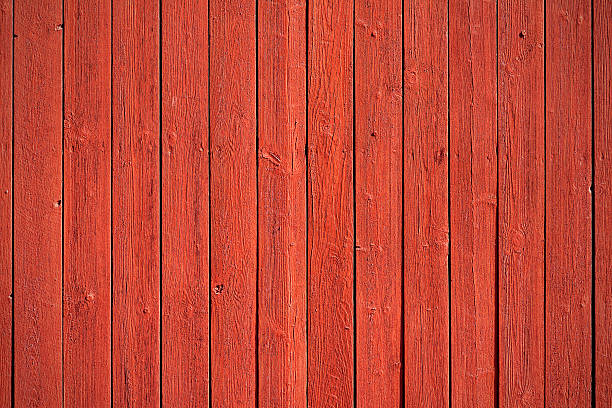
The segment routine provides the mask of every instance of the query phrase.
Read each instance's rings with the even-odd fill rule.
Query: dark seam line
[[[591,339],[591,407],[595,408],[597,395],[596,390],[596,238],[595,234],[596,228],[595,218],[596,214],[595,197],[595,167],[596,163],[595,158],[595,94],[595,69],[594,32],[594,18],[593,1],[591,1],[591,99],[591,190],[591,287],[591,328],[592,332]]]
[[[353,382],[353,406],[357,408],[357,273],[356,250],[356,240],[357,236],[356,221],[356,174],[355,151],[356,130],[355,126],[356,122],[355,113],[355,109],[356,105],[355,100],[355,25],[355,0],[353,0],[353,16],[352,27],[353,31],[352,58],[352,146],[352,176],[353,228],[353,303]]]
[[[159,25],[158,29],[159,41],[159,46],[158,53],[159,57],[158,68],[159,82],[158,87],[159,119],[159,145],[158,149],[159,159],[159,255],[158,259],[159,263],[159,321],[159,337],[158,341],[159,355],[159,395],[160,407],[163,407],[163,388],[162,384],[163,360],[163,349],[162,345],[163,339],[163,266],[163,236],[162,232],[163,222],[163,135],[162,123],[163,121],[162,102],[163,97],[162,76],[162,72],[163,68],[162,63],[162,48],[163,44],[162,37],[162,0],[159,0],[158,10],[159,16]]]
[[[309,45],[309,2],[306,0],[305,11],[305,100],[305,148],[304,152],[305,160],[305,202],[306,208],[305,231],[306,235],[305,248],[305,274],[306,286],[305,323],[306,345],[306,406],[309,407],[308,403],[309,397],[308,393],[309,387],[309,360],[308,355],[309,347],[308,343],[309,321],[309,248],[309,198],[308,194],[309,188],[309,162],[308,158],[309,134],[309,100],[308,96],[309,88],[309,77],[308,79],[309,69],[308,51]]]
[[[12,0],[12,32],[13,36],[12,40],[11,71],[11,136],[12,139],[11,143],[11,327],[11,406],[15,407],[15,237],[14,231],[15,221],[15,202],[14,198],[15,194],[14,172],[15,130],[15,103],[14,99],[15,91],[15,24],[15,0]]]
[[[211,132],[210,85],[211,81],[210,60],[211,47],[210,22],[210,0],[207,3],[207,35],[208,39],[207,46],[207,98],[208,102],[207,106],[208,120],[208,138],[207,142],[208,146],[208,228],[208,407],[212,406],[212,378],[211,374],[212,370],[211,355],[211,282],[211,235],[211,175]]]
[[[113,89],[114,83],[113,79],[114,63],[114,41],[113,28],[114,24],[113,17],[113,6],[111,0],[110,17],[110,96],[111,100],[110,125],[110,197],[111,204],[110,207],[110,321],[110,392],[110,406],[114,407],[114,355],[113,348],[114,342],[113,338],[114,334],[114,282],[113,278],[114,274],[114,236],[113,232],[114,224],[114,219],[113,215],[114,211],[113,205],[114,195],[114,162],[113,158],[114,154],[114,99],[113,101],[114,94]]]
[[[406,363],[405,358],[405,261],[405,168],[405,35],[404,24],[405,2],[402,0],[401,11],[401,70],[402,95],[401,112],[402,117],[401,128],[401,155],[402,159],[401,166],[401,239],[401,278],[400,328],[400,397],[400,408],[406,407],[405,400],[405,367]]]
[[[62,48],[61,52],[62,64],[61,82],[62,88],[62,112],[61,135],[61,179],[62,190],[60,203],[61,205],[61,270],[62,274],[61,279],[61,295],[62,299],[60,308],[61,310],[60,320],[61,342],[61,359],[62,365],[61,370],[62,376],[61,380],[62,384],[62,408],[65,404],[65,367],[64,338],[64,303],[65,297],[64,284],[65,280],[64,276],[65,272],[65,240],[64,236],[65,202],[65,163],[65,154],[64,149],[65,129],[64,125],[65,117],[65,33],[65,4],[62,0],[62,21],[61,25],[62,31]]]
[[[496,95],[495,99],[496,103],[496,116],[495,120],[496,128],[496,138],[495,142],[496,146],[496,206],[495,229],[495,345],[494,360],[495,372],[494,377],[495,407],[499,408],[500,403],[499,399],[500,377],[500,346],[499,323],[500,319],[499,316],[500,312],[499,303],[499,275],[500,273],[499,262],[499,202],[500,188],[499,183],[500,179],[499,174],[499,7],[496,2],[496,35],[495,39],[496,43]]]
[[[543,72],[544,106],[544,215],[543,226],[544,248],[543,258],[544,278],[544,285],[543,289],[544,299],[544,308],[543,321],[544,325],[543,332],[543,340],[544,348],[543,352],[544,360],[544,367],[543,374],[544,380],[543,389],[544,393],[543,398],[544,405],[546,408],[546,368],[547,364],[546,353],[547,346],[546,339],[547,327],[546,325],[547,321],[546,317],[547,307],[547,275],[547,258],[546,254],[547,242],[546,226],[547,204],[546,194],[547,190],[547,165],[548,161],[547,152],[547,89],[546,75],[547,61],[546,26],[547,28],[546,19],[547,14],[546,11],[546,0],[544,0],[544,23],[543,21],[544,30],[543,34],[544,38],[544,54],[543,58],[544,68]]]
[[[448,368],[448,396],[447,394],[449,408],[452,408],[452,355],[451,332],[451,324],[452,320],[451,315],[451,287],[452,283],[451,274],[451,206],[450,169],[450,162],[451,140],[450,135],[451,131],[450,126],[450,61],[449,57],[450,51],[450,8],[448,0],[446,3],[447,9],[447,47],[446,51],[447,87],[447,204],[448,248],[447,260],[448,304]]]
[[[255,282],[255,375],[255,406],[259,407],[259,314],[259,267],[260,263],[259,250],[260,246],[259,203],[259,127],[259,27],[258,23],[259,17],[259,1],[255,0],[255,5],[255,95],[255,100],[256,110],[255,114],[256,122],[256,145],[255,154],[256,170],[255,174],[256,194],[256,259]]]

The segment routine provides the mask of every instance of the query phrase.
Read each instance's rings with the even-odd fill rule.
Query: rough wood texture
[[[209,402],[209,236],[208,80],[208,2],[204,0],[162,1],[162,10],[162,199],[162,397],[164,406],[207,407]]]
[[[216,407],[254,407],[256,403],[256,307],[257,285],[257,212],[256,125],[256,0],[210,0],[210,70],[211,210],[211,257],[210,261],[211,331],[211,403]]]
[[[447,407],[449,403],[449,280],[448,271],[449,237],[448,202],[448,91],[447,2],[433,0],[406,1],[404,5],[404,221],[404,328],[405,384],[406,406],[428,406]]]
[[[64,402],[65,406],[94,407],[110,406],[111,397],[111,298],[110,294],[111,270],[111,1],[90,2],[86,0],[66,0],[64,4],[65,27],[64,38],[64,284],[63,342],[64,358]]]
[[[56,407],[62,404],[62,3],[58,0],[31,1],[27,0],[15,0],[14,5],[14,67],[14,207],[14,314],[15,407]]]
[[[498,257],[499,279],[499,407],[518,406],[542,407],[544,403],[544,161],[544,9],[542,0],[501,0],[498,5],[498,152],[499,252]]]
[[[13,193],[12,189],[13,181],[12,163],[13,149],[12,117],[13,113],[12,103],[13,99],[13,0],[1,0],[0,5],[0,334],[0,406],[10,406],[11,402],[12,384],[12,311],[13,288],[12,273],[13,268],[12,255]]]
[[[546,2],[546,245],[546,405],[556,407],[591,406],[591,290],[592,286],[591,251],[591,177],[592,103],[591,74],[591,2],[587,0],[555,0]]]
[[[307,197],[308,207],[308,405],[314,407],[354,407],[354,297],[354,224],[353,147],[353,2],[348,0],[325,0],[309,4],[308,29],[308,189]]]
[[[160,282],[160,213],[159,142],[160,138],[159,117],[159,9],[156,2],[141,0],[113,0],[113,99],[112,103],[113,125],[113,179],[112,184],[113,238],[113,401],[115,406],[157,407],[160,403],[160,306],[159,302]]]
[[[258,9],[259,79],[259,186],[259,233],[258,342],[259,406],[307,408],[306,387],[307,383],[306,360],[306,201],[305,131],[306,123],[306,61],[305,0],[260,0]]]
[[[450,1],[449,21],[450,135],[450,164],[449,181],[450,185],[451,273],[451,367],[452,383],[451,398],[453,407],[494,407],[496,399],[496,281],[497,173],[497,43],[495,22],[496,16],[496,2],[477,0]]]
[[[593,29],[594,101],[593,105],[594,123],[594,187],[595,211],[594,215],[595,273],[595,330],[593,334],[595,338],[595,385],[595,406],[600,407],[612,406],[612,233],[612,202],[610,198],[612,194],[612,124],[609,117],[612,107],[612,2],[604,0],[593,0]]]
[[[355,2],[355,114],[356,258],[356,382],[358,407],[400,407],[402,382],[401,374],[402,358],[402,170],[402,3],[394,0],[374,1]]]

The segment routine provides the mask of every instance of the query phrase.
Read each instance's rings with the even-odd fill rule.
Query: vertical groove
[[[256,256],[255,291],[255,384],[255,407],[259,407],[259,267],[260,263],[259,256],[260,239],[259,222],[259,29],[258,25],[259,15],[259,1],[255,0],[255,92],[255,97],[256,107],[255,111],[256,127],[255,171],[256,187],[255,191],[256,197]]]
[[[450,173],[451,139],[450,135],[451,131],[450,126],[450,40],[450,12],[449,1],[447,0],[446,4],[447,8],[447,41],[446,48],[447,55],[446,68],[447,82],[447,153],[447,223],[448,231],[447,252],[448,306],[448,396],[447,394],[449,408],[452,408],[452,368],[451,321],[451,287],[452,283],[451,278],[451,210]]]
[[[163,86],[162,88],[162,73],[163,69],[162,62],[162,0],[159,0],[158,9],[158,17],[159,23],[158,32],[159,38],[158,61],[159,88],[158,86],[159,120],[159,145],[158,149],[159,159],[159,248],[159,312],[159,337],[158,341],[159,355],[159,395],[160,407],[163,407],[163,388],[162,384],[163,364],[163,349],[162,345],[163,337],[163,269],[162,256],[163,235],[162,231],[163,225],[163,181],[162,177],[163,167],[163,132],[162,123],[163,119],[162,112]]]
[[[546,255],[547,239],[547,198],[547,164],[548,160],[547,155],[547,128],[546,124],[547,120],[547,93],[546,70],[547,65],[546,18],[546,0],[544,0],[543,26],[544,48],[544,67],[543,71],[544,91],[544,218],[543,223],[544,251],[543,255],[544,277],[543,287],[544,299],[544,305],[543,322],[544,326],[543,341],[544,371],[543,376],[544,380],[543,389],[544,394],[543,397],[544,407],[546,407],[546,373],[547,361],[546,357],[547,321],[547,317],[546,313],[547,309],[547,287],[546,283],[547,279],[547,259]]]
[[[208,102],[207,104],[208,118],[207,124],[208,128],[208,209],[208,401],[209,407],[211,406],[212,390],[212,378],[211,371],[212,367],[211,360],[211,334],[212,330],[211,325],[211,295],[210,291],[211,285],[211,248],[212,244],[211,237],[212,236],[211,231],[211,128],[210,105],[210,95],[211,91],[210,84],[210,79],[211,75],[210,68],[211,40],[210,31],[210,0],[207,1],[207,26],[208,48],[207,58],[208,88],[207,96]]]
[[[114,341],[113,337],[114,333],[114,284],[113,280],[114,272],[114,237],[113,233],[114,223],[113,217],[114,211],[114,207],[113,203],[114,195],[113,183],[114,179],[114,173],[113,169],[114,163],[114,146],[113,142],[114,138],[114,102],[113,98],[114,92],[113,83],[114,58],[113,7],[113,0],[110,0],[111,5],[110,10],[110,99],[111,103],[110,116],[110,198],[111,202],[110,209],[110,321],[110,399],[111,407],[114,406],[114,357],[113,349]]]
[[[500,378],[500,353],[499,316],[500,312],[499,301],[499,244],[499,197],[500,193],[499,180],[500,180],[499,173],[499,6],[496,2],[496,95],[495,99],[496,105],[496,138],[495,142],[496,146],[496,179],[497,183],[496,204],[495,233],[495,325],[495,341],[494,362],[495,372],[494,377],[495,403],[495,407],[499,408]]]
[[[596,310],[596,244],[595,231],[596,227],[595,220],[595,167],[596,163],[595,158],[595,72],[594,64],[595,62],[594,53],[594,2],[591,0],[591,98],[591,192],[591,286],[591,350],[591,407],[596,408]]]
[[[12,66],[11,73],[11,160],[11,326],[12,324],[11,333],[11,406],[14,408],[15,404],[15,284],[15,262],[14,225],[15,203],[14,198],[15,194],[14,183],[14,153],[15,147],[14,116],[15,108],[14,110],[15,66],[15,0],[12,0],[12,45],[11,62]]]
[[[305,149],[304,153],[305,157],[305,201],[306,209],[305,230],[306,234],[305,247],[306,254],[305,259],[306,286],[305,307],[306,357],[306,408],[309,407],[308,395],[309,377],[309,362],[308,353],[309,349],[308,345],[309,313],[308,301],[309,301],[309,248],[309,214],[308,210],[309,200],[309,159],[308,149],[309,143],[309,84],[309,62],[308,57],[309,41],[309,2],[306,0],[305,9],[305,85]]]
[[[355,151],[356,128],[355,109],[355,0],[353,0],[353,22],[352,65],[352,174],[352,180],[353,184],[352,188],[353,214],[353,380],[353,406],[357,408],[357,292],[357,284],[356,279],[357,275],[356,246],[357,233],[356,228],[356,174]]]
[[[61,313],[60,318],[61,348],[61,371],[62,375],[61,382],[62,396],[61,394],[62,407],[64,407],[65,390],[64,373],[64,313],[64,269],[65,264],[64,257],[65,253],[64,248],[64,230],[65,202],[64,197],[65,193],[64,172],[65,165],[64,142],[65,98],[65,84],[64,80],[65,76],[65,14],[64,16],[65,6],[64,1],[62,1],[62,19],[61,26],[62,30],[61,39],[62,45],[61,58],[62,62],[61,75],[62,99],[61,146],[61,187],[62,191],[61,198],[61,271],[61,302],[60,309]]]
[[[405,107],[405,36],[404,23],[405,1],[402,0],[401,11],[401,47],[402,51],[401,58],[401,72],[402,94],[401,98],[402,102],[401,112],[402,116],[401,129],[401,155],[402,159],[401,172],[401,262],[401,304],[400,308],[401,312],[400,320],[401,324],[400,341],[400,359],[401,363],[400,368],[400,408],[405,408],[405,366],[406,364],[405,357],[405,285],[405,189],[404,185],[405,175]]]

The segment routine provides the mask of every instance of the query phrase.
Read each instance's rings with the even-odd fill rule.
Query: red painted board
[[[308,27],[308,188],[307,197],[308,215],[308,407],[354,407],[354,196],[353,173],[353,2],[346,0],[324,0],[309,4]]]
[[[257,137],[256,104],[256,0],[210,0],[210,165],[211,201],[210,314],[211,404],[216,407],[254,407],[256,403],[256,367],[257,227],[257,160],[256,141]]]
[[[451,372],[452,380],[451,399],[453,407],[494,407],[496,399],[496,294],[497,157],[497,38],[495,21],[497,12],[495,3],[476,0],[460,0],[449,3],[449,31],[450,163],[449,180],[450,186],[451,274]]]
[[[258,64],[259,93],[258,212],[259,216],[258,343],[258,406],[306,408],[307,404],[306,395],[307,376],[306,367],[306,163],[305,157],[306,99],[306,36],[305,15],[306,5],[304,0],[260,0],[258,7]]]
[[[402,152],[402,3],[392,0],[378,2],[366,1],[355,3],[355,176],[356,246],[356,367],[357,407],[398,407],[401,401],[402,373]]]
[[[592,135],[591,2],[587,0],[555,0],[546,2],[546,294],[546,370],[545,399],[547,407],[591,406],[591,359],[592,234],[591,216],[592,203],[591,188],[592,178],[591,161]]]
[[[1,0],[0,5],[0,334],[0,398],[0,406],[7,406],[11,405],[12,381],[12,324],[13,318],[12,309],[13,289],[12,270],[13,236],[12,232],[13,216],[13,174],[12,170],[13,148],[13,125],[12,121],[13,111],[13,0]]]
[[[61,405],[62,399],[62,25],[62,2],[57,0],[32,1],[16,0],[14,4],[14,163],[14,305],[14,404],[18,407],[53,407]]]
[[[111,397],[111,173],[111,1],[90,2],[83,0],[65,0],[64,5],[64,245],[63,347],[64,365],[64,402],[65,406],[94,407],[110,406]]]
[[[594,280],[594,308],[595,320],[594,324],[595,348],[594,375],[595,405],[599,407],[612,406],[612,231],[612,204],[610,200],[612,193],[612,124],[610,120],[610,113],[612,109],[612,3],[605,0],[594,0],[592,4],[593,10],[593,60],[594,86],[593,90],[594,140],[593,150],[594,184],[593,188],[594,200]]]
[[[207,407],[209,400],[209,226],[208,91],[208,2],[203,0],[191,0],[182,2],[162,1],[162,25],[162,218],[162,399],[165,406]]]
[[[157,407],[160,403],[160,192],[159,59],[159,9],[157,2],[114,0],[112,9],[113,23],[112,109],[113,121],[112,174],[113,248],[113,326],[112,330],[113,364],[113,402],[115,406]]]
[[[498,261],[499,287],[498,292],[499,312],[499,407],[520,406],[542,407],[544,403],[544,209],[545,202],[544,169],[545,164],[544,129],[544,5],[542,0],[503,0],[498,3],[498,208]]]
[[[405,403],[406,407],[427,406],[447,407],[449,403],[449,279],[448,261],[449,249],[448,188],[448,10],[446,2],[431,0],[408,1],[404,2],[404,215],[404,309]]]

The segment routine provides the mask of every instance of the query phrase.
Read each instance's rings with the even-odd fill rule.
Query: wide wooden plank
[[[162,1],[162,8],[162,169],[162,399],[165,406],[208,407],[209,353],[209,240],[208,80],[208,2],[204,0]]]
[[[499,407],[518,406],[542,407],[544,402],[544,159],[544,0],[503,0],[498,3],[498,181],[498,206],[499,331]]]
[[[64,291],[63,308],[64,402],[65,406],[96,407],[109,406],[111,397],[111,173],[111,1],[90,2],[86,0],[65,0],[64,5],[64,197]]]
[[[211,156],[210,161],[211,205],[210,312],[211,404],[216,407],[253,407],[256,403],[256,352],[257,240],[257,166],[256,136],[257,131],[256,110],[256,0],[210,0],[210,134]]]
[[[160,264],[160,187],[159,63],[159,3],[142,0],[114,0],[113,5],[113,61],[112,74],[113,80],[112,113],[113,117],[112,180],[113,244],[113,326],[112,330],[113,352],[113,401],[116,406],[158,407],[160,403]]]
[[[14,5],[14,194],[14,380],[15,407],[60,407],[62,400],[62,2],[57,0],[29,1],[15,0]]]
[[[404,1],[404,188],[404,308],[405,406],[428,406],[447,407],[449,403],[449,285],[448,266],[449,244],[448,195],[448,16],[447,2],[432,0]]]
[[[594,86],[593,90],[594,140],[593,151],[594,181],[594,249],[594,308],[595,320],[594,324],[595,348],[594,375],[595,405],[599,407],[612,406],[612,231],[612,202],[609,198],[612,194],[612,125],[610,118],[612,107],[612,2],[604,0],[593,0],[593,60]]]
[[[306,106],[306,51],[305,0],[259,0],[258,17],[259,138],[258,167],[259,262],[258,297],[258,344],[259,406],[307,408],[306,394],[307,377],[306,364],[306,184],[305,148]]]
[[[494,407],[496,400],[496,276],[497,172],[497,39],[495,21],[497,12],[495,3],[478,0],[450,1],[449,19],[450,165],[449,180],[450,188],[451,286],[451,371],[452,381],[451,398],[453,407]]]
[[[308,27],[308,184],[307,202],[308,206],[308,406],[313,407],[354,407],[354,207],[353,164],[353,2],[348,0],[324,0],[309,4]]]
[[[12,275],[13,265],[12,258],[13,248],[12,235],[13,213],[13,175],[12,171],[13,147],[12,109],[13,97],[13,0],[1,0],[0,5],[0,334],[0,406],[10,406],[12,389],[12,308],[13,300]]]
[[[402,3],[394,0],[379,1],[359,1],[355,3],[355,176],[356,246],[356,368],[357,406],[398,407],[401,401],[402,377],[402,172]]]
[[[592,99],[591,76],[591,2],[587,0],[555,0],[546,2],[546,242],[546,374],[545,394],[546,405],[556,407],[591,406],[591,291],[592,287],[591,230],[591,185],[592,181],[591,162],[592,123],[591,106]]]

